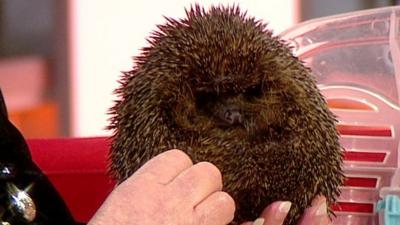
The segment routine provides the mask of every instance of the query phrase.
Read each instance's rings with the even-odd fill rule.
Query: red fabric
[[[110,142],[109,138],[83,138],[61,139],[40,139],[28,140],[28,144],[30,148],[33,158],[38,165],[53,183],[67,204],[77,221],[86,222],[90,219],[111,191],[115,184],[109,177],[106,172],[107,164],[107,158]],[[372,212],[372,204],[341,202],[333,209],[337,211],[356,212]],[[372,180],[360,178],[351,178],[347,180],[347,185],[357,187],[366,185],[368,187],[376,185],[376,180]]]
[[[61,195],[77,221],[86,222],[89,220],[111,191],[115,184],[109,177],[106,172],[107,158],[110,142],[108,138],[74,138],[70,139],[41,139],[27,140],[34,160],[37,164],[49,178]]]

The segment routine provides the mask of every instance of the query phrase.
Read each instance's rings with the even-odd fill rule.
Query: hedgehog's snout
[[[221,119],[227,123],[231,125],[238,125],[243,123],[243,121],[241,113],[238,109],[231,109],[227,108],[223,113]]]
[[[227,104],[229,105],[223,104],[216,110],[218,111],[217,116],[219,120],[220,120],[227,125],[242,125],[244,121],[243,122],[244,118],[243,115],[240,109],[234,105],[232,104]]]

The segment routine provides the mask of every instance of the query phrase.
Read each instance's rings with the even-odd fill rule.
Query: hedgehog
[[[171,149],[180,149],[186,152],[194,162],[207,161],[217,166],[222,173],[224,190],[234,198],[236,205],[234,224],[256,219],[267,205],[278,200],[291,201],[292,206],[284,225],[294,225],[315,196],[326,195],[328,205],[332,205],[340,194],[339,187],[343,181],[342,163],[343,155],[336,128],[337,121],[319,90],[310,69],[294,56],[288,44],[273,33],[264,22],[249,16],[237,6],[211,6],[208,10],[197,4],[186,10],[186,18],[175,19],[166,17],[166,22],[155,30],[148,39],[150,45],[142,49],[141,54],[134,58],[133,70],[121,74],[120,87],[116,88],[117,100],[110,110],[111,116],[109,128],[113,130],[109,170],[118,182],[122,182],[147,161],[161,152]]]

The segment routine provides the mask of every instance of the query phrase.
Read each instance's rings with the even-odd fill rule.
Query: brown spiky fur
[[[119,99],[111,110],[112,118],[111,129],[115,130],[110,155],[111,163],[110,170],[118,181],[122,182],[153,156],[169,149],[176,148],[186,151],[195,162],[209,161],[215,164],[223,173],[224,189],[236,200],[237,210],[234,223],[257,218],[264,207],[276,200],[289,200],[294,204],[284,224],[293,225],[314,197],[321,194],[326,196],[330,205],[339,194],[338,186],[342,184],[342,150],[339,143],[333,114],[328,110],[326,102],[320,93],[310,72],[291,52],[287,45],[266,28],[265,24],[241,13],[238,7],[212,7],[207,11],[197,5],[186,12],[188,17],[178,20],[167,18],[167,23],[158,27],[149,40],[150,46],[143,49],[132,71],[124,73],[118,93]],[[226,105],[234,105],[240,109],[243,119],[242,124],[233,126],[221,123],[215,112]]]

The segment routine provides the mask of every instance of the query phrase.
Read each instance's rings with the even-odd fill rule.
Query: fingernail
[[[316,210],[316,215],[318,216],[322,216],[327,214],[327,208],[326,201],[323,201],[318,207],[317,212]]]
[[[264,221],[266,221],[262,218],[260,218],[256,219],[253,223],[253,225],[264,225]]]
[[[292,203],[288,201],[284,201],[286,202],[282,202],[280,205],[278,210],[282,213],[283,213],[287,214],[290,210]]]

